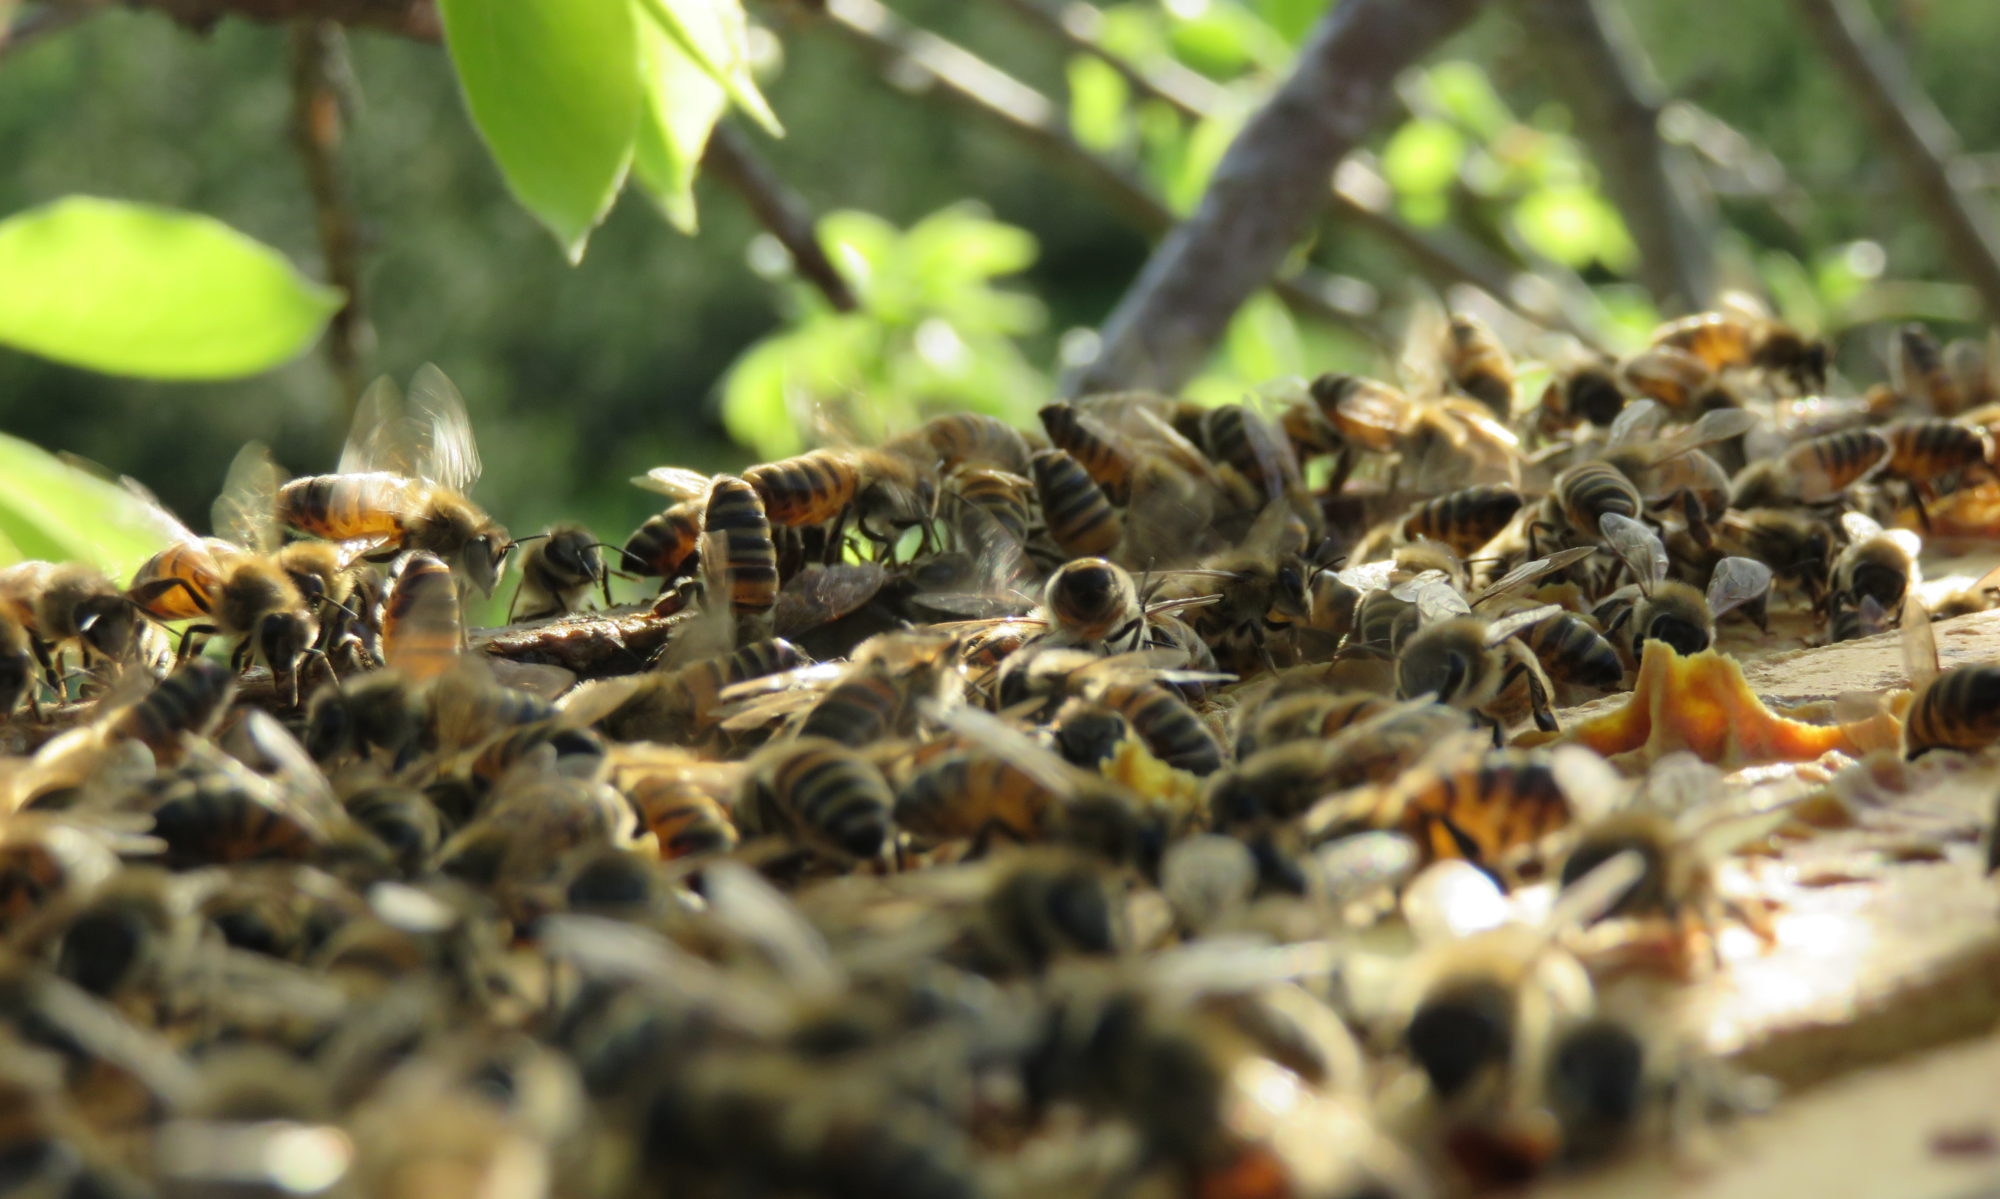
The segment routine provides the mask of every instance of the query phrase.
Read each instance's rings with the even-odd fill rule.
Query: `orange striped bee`
[[[392,567],[379,621],[385,664],[413,681],[422,682],[443,675],[457,662],[464,637],[457,590],[450,569],[436,555],[423,551],[414,551],[399,558]]]

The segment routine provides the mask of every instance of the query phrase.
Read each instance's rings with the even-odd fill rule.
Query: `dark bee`
[[[1827,433],[1795,444],[1778,457],[1751,462],[1732,479],[1730,506],[1736,509],[1783,507],[1799,503],[1814,504],[1830,501],[1883,468],[1890,461],[1892,445],[1882,431],[1864,428]]]
[[[610,606],[609,574],[594,535],[578,524],[555,525],[538,539],[531,541],[522,561],[522,577],[507,619],[533,620],[572,612],[593,587],[602,587],[605,606]]]
[[[1790,382],[1806,395],[1823,391],[1831,356],[1827,345],[1764,315],[1741,312],[1710,312],[1685,317],[1662,326],[1653,333],[1652,344],[1686,350],[1715,372],[1740,368],[1757,369]]]
[[[184,737],[205,737],[220,719],[235,692],[234,674],[219,664],[197,657],[181,665],[138,701],[114,715],[110,727],[116,735],[129,737],[146,745],[158,757],[169,761],[177,755],[176,744]]]
[[[1476,317],[1461,313],[1452,316],[1447,327],[1442,360],[1451,383],[1459,390],[1484,404],[1502,421],[1511,420],[1515,386],[1514,366],[1510,355],[1490,328]]]
[[[1881,612],[1898,611],[1917,572],[1917,558],[1922,542],[1908,530],[1884,530],[1878,523],[1860,513],[1850,512],[1842,515],[1842,524],[1850,540],[1834,562],[1831,577],[1832,592],[1851,606],[1872,598]]]
[[[1039,416],[1053,446],[1067,455],[1102,491],[1109,502],[1123,507],[1131,498],[1134,460],[1111,431],[1073,406],[1066,404],[1051,404],[1040,410]],[[1042,484],[1043,470],[1040,453],[1036,457],[1036,479],[1044,487],[1044,504],[1047,508],[1048,484]]]
[[[132,604],[102,573],[86,565],[28,561],[0,569],[0,613],[11,617],[29,636],[32,649],[52,689],[61,691],[61,668],[67,645],[77,644],[86,663],[96,660],[122,661],[130,656],[137,642],[139,618]]]
[[[669,584],[688,573],[700,545],[702,530],[702,505],[699,500],[682,500],[645,521],[627,540],[621,552],[621,567],[627,574],[661,578]]]
[[[752,764],[750,777],[736,806],[749,831],[788,836],[800,845],[846,862],[875,860],[888,850],[893,840],[894,797],[878,769],[866,759],[835,742],[815,738],[790,741],[764,751]]]
[[[363,789],[347,797],[343,805],[348,815],[361,827],[382,843],[405,876],[412,876],[434,855],[444,836],[444,822],[435,804],[422,792],[406,786],[382,785]]]
[[[1613,644],[1584,617],[1568,612],[1558,612],[1535,624],[1521,635],[1522,641],[1535,655],[1553,681],[1604,690],[1616,688],[1623,677],[1624,666]]]
[[[1705,593],[1666,577],[1668,557],[1656,534],[1637,522],[1609,514],[1604,519],[1604,542],[1622,559],[1637,581],[1638,597],[1613,597],[1610,607],[1619,609],[1605,628],[1608,635],[1623,634],[1635,662],[1641,655],[1644,641],[1659,640],[1683,655],[1695,654],[1711,646],[1717,618],[1766,594],[1774,574],[1769,566],[1746,558],[1726,558],[1717,564]]]
[[[1429,539],[1445,545],[1461,556],[1472,554],[1508,526],[1526,502],[1518,489],[1502,485],[1481,485],[1446,493],[1418,503],[1403,518],[1400,529],[1404,537]]]
[[[20,708],[24,700],[38,707],[35,656],[27,630],[6,611],[0,609],[0,721],[10,717]]]
[[[1613,369],[1603,362],[1589,361],[1566,368],[1552,378],[1544,391],[1538,414],[1540,427],[1544,433],[1552,434],[1571,427],[1581,421],[1600,427],[1610,426],[1625,405],[1626,396]]]
[[[771,529],[759,492],[746,480],[721,474],[712,481],[704,508],[703,539],[716,546],[720,561],[710,565],[726,570],[729,604],[740,622],[759,623],[775,606],[780,583]]]
[[[1124,528],[1123,518],[1107,495],[1075,458],[1061,450],[1046,450],[1033,455],[1032,468],[1044,523],[1050,537],[1066,557],[1087,557],[1107,554],[1121,542]]]

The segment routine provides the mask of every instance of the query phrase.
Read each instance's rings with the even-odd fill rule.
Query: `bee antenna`
[[[502,550],[503,555],[510,552],[517,547],[526,543],[547,538],[551,535],[547,533],[540,533],[509,540]]]

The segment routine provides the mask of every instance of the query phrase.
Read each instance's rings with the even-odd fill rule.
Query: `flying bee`
[[[521,563],[522,578],[507,619],[516,619],[530,620],[571,612],[595,585],[601,587],[605,606],[610,606],[610,574],[599,552],[603,547],[586,528],[571,523],[553,526],[529,547]]]
[[[1442,361],[1451,384],[1460,391],[1486,405],[1497,420],[1511,420],[1515,386],[1515,370],[1511,356],[1489,326],[1471,314],[1459,313],[1450,318],[1442,350]]]
[[[62,693],[61,670],[67,646],[76,643],[86,664],[95,660],[126,661],[138,644],[138,616],[126,597],[102,573],[86,565],[30,560],[0,569],[0,612],[9,616],[27,633],[31,648],[52,690]]]
[[[1044,524],[1051,539],[1066,557],[1096,557],[1111,552],[1123,540],[1124,519],[1100,485],[1093,481],[1084,467],[1064,450],[1054,449],[1035,453],[1031,463]]]
[[[278,488],[275,509],[279,523],[328,541],[366,541],[387,555],[415,550],[434,554],[471,588],[491,594],[511,544],[505,530],[465,496],[482,469],[461,395],[439,369],[427,364],[412,378],[410,399],[414,412],[406,416],[394,385],[385,378],[370,388],[356,409],[355,422],[335,474],[297,478]]]
[[[801,738],[774,744],[752,759],[745,785],[734,806],[745,832],[787,836],[800,846],[844,863],[878,860],[893,847],[895,798],[877,768],[865,758],[839,743],[817,738]]]
[[[1745,466],[1731,481],[1730,507],[1738,509],[1773,508],[1830,502],[1852,487],[1869,479],[1889,464],[1893,447],[1884,432],[1870,427],[1831,432],[1800,441],[1775,458],[1761,458]]]
[[[668,585],[688,573],[699,547],[702,533],[702,505],[698,499],[683,499],[642,523],[627,540],[621,552],[621,567],[627,574],[662,578]]]
[[[1902,617],[1902,651],[1913,694],[1904,717],[1904,746],[1907,759],[1913,760],[1935,749],[1955,749],[1975,754],[2000,739],[2000,662],[1961,663],[1942,670],[1930,619],[1913,597],[1906,597]]]
[[[1882,612],[1900,611],[1906,591],[1920,578],[1917,563],[1922,541],[1909,530],[1884,530],[1879,523],[1859,512],[1842,513],[1841,524],[1850,542],[1834,561],[1831,577],[1832,592],[1853,605],[1865,598],[1873,598]]]
[[[1666,323],[1656,330],[1650,340],[1653,346],[1683,349],[1718,374],[1731,369],[1753,369],[1788,382],[1804,395],[1823,392],[1832,353],[1824,342],[1805,335],[1764,314],[1747,310],[1752,305],[1738,300],[1730,310],[1697,314]]]
[[[1769,566],[1748,558],[1726,557],[1716,565],[1705,595],[1689,585],[1667,579],[1668,553],[1656,534],[1637,521],[1609,513],[1602,519],[1605,544],[1622,560],[1637,581],[1637,596],[1613,596],[1619,611],[1606,627],[1607,635],[1620,636],[1635,662],[1645,641],[1658,639],[1683,656],[1706,650],[1713,641],[1716,621],[1724,614],[1767,594],[1774,574]]]
[[[1472,554],[1510,524],[1526,502],[1518,489],[1502,485],[1488,484],[1448,492],[1417,503],[1403,517],[1399,528],[1402,535],[1412,539],[1422,538],[1442,543],[1461,556]]]
[[[1130,501],[1134,460],[1117,434],[1074,405],[1060,403],[1045,406],[1038,415],[1053,447],[1065,454],[1101,489],[1109,502],[1122,506]],[[1040,484],[1044,468],[1037,465],[1036,476]],[[1044,483],[1044,505],[1046,509],[1048,490]]]

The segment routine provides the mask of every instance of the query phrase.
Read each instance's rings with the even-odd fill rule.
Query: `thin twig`
[[[1100,357],[1066,382],[1072,392],[1138,387],[1176,388],[1205,361],[1241,303],[1268,281],[1323,208],[1332,171],[1372,128],[1399,73],[1471,17],[1480,0],[1343,0],[1319,24],[1288,77],[1244,126],[1217,166],[1197,211],[1165,239],[1104,325]]]
[[[1958,141],[1948,122],[1914,81],[1904,59],[1894,50],[1868,10],[1850,0],[1793,0],[1800,15],[1898,163],[1917,202],[1944,239],[1948,255],[1980,295],[1989,316],[2000,318],[2000,254],[1991,222],[1963,196],[1953,182],[1948,165],[1957,154]]]
[[[1548,65],[1549,83],[1566,99],[1580,135],[1603,170],[1605,188],[1623,216],[1639,251],[1638,275],[1664,311],[1684,311],[1705,306],[1712,298],[1715,282],[1713,225],[1697,209],[1686,165],[1660,135],[1659,120],[1664,103],[1660,87],[1629,29],[1598,0],[1524,0],[1523,9],[1543,47],[1538,60]]]
[[[40,39],[61,32],[78,24],[102,10],[100,5],[46,5],[22,16],[5,29],[0,29],[0,61],[25,49]]]
[[[1373,170],[1350,158],[1336,178],[1330,193],[1336,219],[1357,226],[1389,245],[1440,286],[1464,282],[1490,294],[1496,302],[1534,325],[1556,325],[1587,338],[1585,317],[1556,305],[1525,303],[1516,295],[1515,272],[1508,263],[1473,243],[1444,234],[1427,234],[1394,217],[1381,202],[1389,188],[1355,188],[1351,178],[1355,173],[1371,174]],[[1076,53],[1092,57],[1114,70],[1136,94],[1165,104],[1188,120],[1199,121],[1216,114],[1226,97],[1222,87],[1171,59],[1141,65],[1113,51],[1098,38],[1104,14],[1086,0],[997,0],[1030,27]],[[1560,299],[1574,303],[1579,298],[1566,295]]]
[[[701,164],[710,175],[735,191],[758,222],[787,250],[799,275],[814,286],[837,312],[852,312],[859,304],[847,279],[826,253],[817,236],[813,213],[802,197],[793,191],[734,126],[718,123],[711,135]]]
[[[363,305],[356,220],[339,173],[339,155],[342,138],[342,104],[337,79],[343,37],[339,25],[323,20],[299,20],[290,30],[293,137],[314,207],[319,238],[328,281],[345,293],[343,305],[330,319],[325,346],[329,365],[348,411],[352,412],[362,393],[365,363],[373,338]]]
[[[287,23],[302,19],[329,21],[347,27],[372,29],[422,41],[441,41],[442,27],[434,0],[123,0],[128,7],[157,11],[198,32],[206,32],[225,18],[236,17],[259,21]]]
[[[946,39],[907,23],[874,0],[826,0],[817,26],[837,33],[880,65],[884,76],[906,90],[936,96],[1007,130],[1053,163],[1071,171],[1118,207],[1137,228],[1156,237],[1174,225],[1173,211],[1137,176],[1077,143],[1049,97]],[[1380,337],[1376,312],[1338,295],[1335,284],[1314,272],[1304,269],[1289,277],[1265,280],[1293,310]]]

